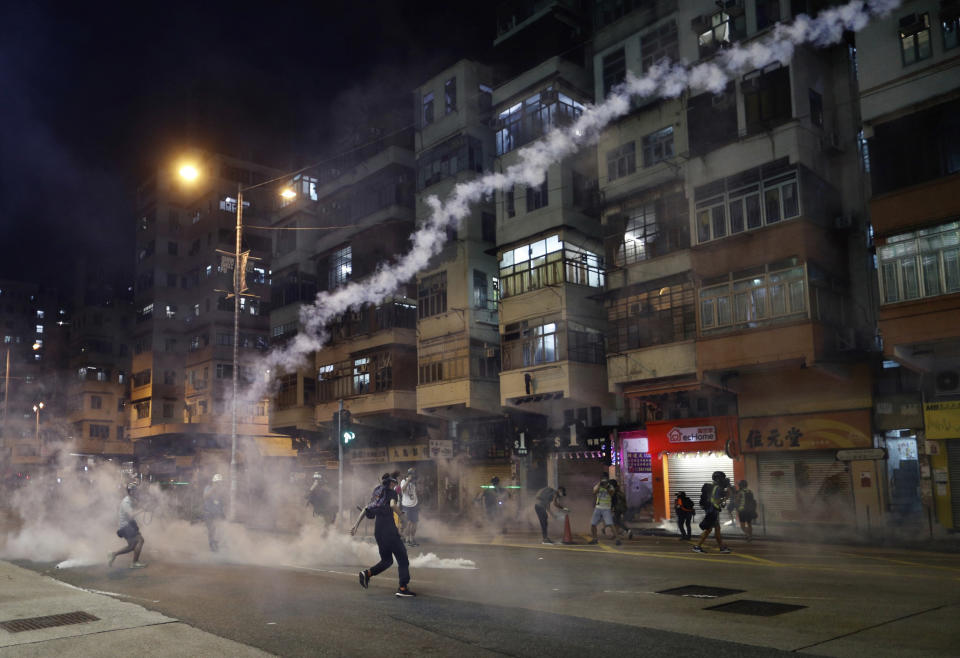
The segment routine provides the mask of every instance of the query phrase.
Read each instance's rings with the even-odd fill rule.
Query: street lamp
[[[237,485],[237,400],[239,365],[238,361],[240,305],[240,297],[246,290],[243,274],[246,266],[246,254],[241,253],[242,224],[243,216],[243,192],[279,181],[283,176],[244,187],[241,183],[237,183],[237,197],[234,262],[232,295],[234,300],[234,319],[232,353],[232,393],[231,416],[231,450],[229,504],[229,520],[235,521]],[[191,164],[183,164],[179,170],[179,176],[190,183],[199,178],[199,170]],[[297,194],[288,188],[280,192],[284,199],[293,199]]]
[[[35,440],[39,445],[39,418],[40,410],[44,408],[44,402],[41,401],[37,404],[33,405],[33,410],[35,413],[36,419]]]

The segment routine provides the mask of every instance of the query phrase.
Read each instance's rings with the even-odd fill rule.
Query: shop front
[[[922,468],[920,445],[922,440],[923,418],[921,396],[917,394],[878,395],[874,405],[874,444],[885,451],[887,464],[885,497],[892,520],[900,526],[906,523],[926,523],[927,519],[921,495],[924,472],[929,480],[930,467]]]
[[[923,450],[929,458],[928,464],[921,472],[922,477],[921,486],[924,497],[930,500],[938,521],[943,527],[956,529],[960,527],[960,401],[925,402],[923,411],[926,441],[921,444]]]
[[[766,526],[789,524],[816,524],[839,525],[854,528],[867,528],[879,524],[883,509],[879,478],[886,478],[881,450],[871,450],[870,409],[740,419],[740,432],[747,473],[758,499],[759,524]]]
[[[736,417],[723,416],[669,420],[648,423],[645,431],[621,433],[621,443],[623,470],[628,481],[628,507],[633,494],[634,504],[640,504],[657,521],[673,517],[673,502],[679,492],[683,491],[696,502],[702,485],[710,481],[714,471],[723,471],[733,482],[743,476],[742,462],[736,458],[739,453]]]

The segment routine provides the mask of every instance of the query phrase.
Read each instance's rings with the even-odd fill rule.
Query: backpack
[[[756,500],[752,492],[752,491],[747,490],[744,495],[743,506],[743,512],[751,515],[756,513]]]
[[[713,487],[712,483],[706,483],[702,485],[699,503],[701,508],[708,512],[713,510],[713,505],[711,500]]]
[[[389,499],[390,501],[389,491],[393,488],[382,484],[377,486],[374,490],[370,500],[364,511],[366,519],[374,519],[379,514],[386,513],[389,508]]]

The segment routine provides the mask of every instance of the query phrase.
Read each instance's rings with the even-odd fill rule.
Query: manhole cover
[[[68,613],[46,616],[11,620],[0,622],[0,627],[12,633],[83,623],[100,620],[99,618],[86,612],[78,611]]]
[[[808,607],[806,606],[742,599],[706,608],[708,610],[757,616],[774,616]]]
[[[655,592],[657,593],[696,598],[716,598],[744,592],[744,590],[694,585],[689,585]]]

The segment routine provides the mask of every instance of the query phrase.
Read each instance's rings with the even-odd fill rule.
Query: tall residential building
[[[870,217],[873,225],[879,288],[879,330],[883,342],[884,368],[879,379],[876,424],[878,446],[886,448],[890,507],[899,517],[919,525],[927,522],[926,510],[915,503],[918,496],[943,528],[960,528],[960,330],[960,124],[960,2],[921,0],[905,3],[891,15],[866,27],[857,37],[859,61],[863,158],[870,171]]]
[[[590,500],[592,486],[602,469],[596,457],[616,420],[614,397],[608,392],[604,342],[606,324],[601,296],[605,283],[605,266],[596,192],[596,152],[589,149],[550,166],[542,183],[530,186],[517,185],[496,195],[496,246],[500,285],[499,327],[501,344],[500,403],[514,420],[509,438],[521,487],[532,491],[547,482],[563,482],[573,499]],[[500,19],[494,53],[512,53],[514,67],[493,92],[495,171],[503,171],[520,162],[519,150],[546,135],[552,128],[572,123],[594,99],[594,76],[589,64],[590,17],[578,2],[506,3]],[[548,52],[539,47],[549,43]]]
[[[193,156],[200,176],[192,184],[180,180],[174,166],[162,167],[140,187],[136,223],[135,314],[128,431],[144,474],[162,480],[225,468],[231,453],[231,400],[234,303],[224,292],[233,290],[233,256],[235,248],[235,225],[238,185],[249,186],[274,178],[278,172],[266,167],[218,154],[198,153]],[[244,229],[242,248],[251,252],[245,279],[252,296],[241,298],[239,324],[240,382],[254,375],[246,365],[253,354],[268,348],[269,259],[271,238],[250,227]],[[240,450],[246,462],[256,458],[293,455],[288,439],[269,435],[267,400],[239,410],[238,429]],[[275,206],[274,189],[260,188],[244,193],[244,225],[264,226]]]
[[[415,177],[412,131],[405,102],[403,114],[389,112],[374,120],[360,123],[335,146],[337,155],[293,180],[300,196],[273,215],[273,286],[278,296],[271,315],[271,341],[280,346],[301,331],[300,311],[320,291],[332,292],[352,282],[366,281],[381,266],[407,251],[414,227]],[[416,303],[414,281],[398,281],[395,294],[374,304],[359,304],[328,323],[329,341],[295,372],[280,372],[271,421],[272,428],[296,438],[304,466],[322,467],[337,457],[340,424],[335,416],[342,404],[357,438],[345,449],[345,463],[356,474],[366,474],[368,481],[375,481],[387,463],[412,463],[427,459],[428,432],[426,419],[417,413]],[[424,474],[424,493],[434,486],[428,474]],[[344,496],[355,495],[349,487]]]
[[[86,460],[109,459],[128,461],[133,459],[133,445],[127,433],[131,359],[132,349],[131,333],[134,321],[132,286],[114,282],[95,266],[82,262],[78,265],[69,331],[69,347],[67,363],[67,420],[72,426],[73,444],[71,452]]]
[[[884,514],[877,492],[884,475],[876,461],[838,461],[838,450],[871,447],[871,373],[868,353],[874,339],[871,287],[858,141],[856,50],[850,38],[841,45],[822,50],[800,47],[789,65],[773,64],[731,80],[720,94],[686,92],[676,100],[636,101],[631,113],[605,130],[598,149],[609,267],[606,303],[611,328],[608,357],[610,390],[623,396],[621,445],[631,508],[651,505],[654,518],[668,518],[676,491],[696,491],[715,469],[750,481],[763,504],[766,525],[797,523],[867,525]],[[703,62],[734,43],[750,44],[807,4],[771,1],[714,3],[656,2],[637,7],[598,27],[594,38],[596,94],[606,93],[630,71],[641,74],[662,57]]]
[[[417,277],[417,352],[418,368],[417,411],[443,421],[431,454],[440,468],[441,502],[452,510],[462,509],[497,468],[508,464],[506,440],[509,421],[501,409],[499,393],[500,347],[498,328],[499,275],[495,256],[496,220],[492,200],[474,204],[459,226],[448,230],[445,248]],[[429,197],[448,198],[457,186],[493,169],[494,145],[490,122],[493,78],[490,67],[464,59],[420,85],[414,92],[418,102],[416,142],[417,196],[416,217],[419,226],[430,216]],[[451,462],[455,444],[467,461]],[[501,468],[502,475],[509,475],[509,468]]]

